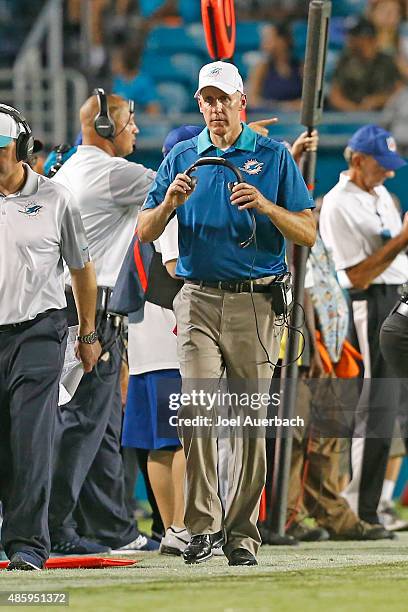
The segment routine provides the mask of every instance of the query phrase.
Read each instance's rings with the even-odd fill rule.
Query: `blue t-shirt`
[[[257,278],[286,272],[284,238],[267,216],[255,210],[257,246],[253,243],[245,249],[238,244],[248,239],[252,230],[251,216],[247,210],[241,211],[231,204],[227,182],[237,180],[230,169],[219,166],[202,166],[195,171],[198,181],[196,188],[185,204],[177,208],[179,231],[179,257],[175,271],[178,276],[190,279],[209,281]],[[176,144],[162,163],[142,209],[154,208],[163,201],[168,187],[178,173],[182,173],[200,157],[222,156],[241,170],[245,182],[254,185],[269,200],[291,211],[300,211],[314,207],[303,179],[291,155],[283,144],[257,134],[243,123],[243,130],[237,141],[225,152],[218,150],[211,142],[207,127],[195,138]]]
[[[123,97],[123,98],[133,100],[135,103],[136,109],[138,107],[143,110],[149,103],[158,102],[159,98],[157,92],[154,81],[152,80],[150,76],[142,72],[140,72],[136,77],[130,80],[127,80],[120,76],[115,76],[113,80],[112,92]]]

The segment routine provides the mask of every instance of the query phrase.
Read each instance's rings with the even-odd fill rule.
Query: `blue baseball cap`
[[[366,125],[359,129],[351,138],[348,143],[348,147],[354,151],[363,153],[372,156],[381,166],[387,170],[396,170],[408,164],[404,159],[397,154],[397,148],[395,140],[391,133],[376,125]]]
[[[185,140],[188,140],[199,134],[203,129],[203,127],[191,125],[183,125],[170,131],[166,137],[163,144],[162,151],[165,157],[176,144]]]

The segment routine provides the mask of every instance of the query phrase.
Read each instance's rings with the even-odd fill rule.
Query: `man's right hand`
[[[191,177],[185,174],[179,173],[170,185],[167,190],[165,198],[163,204],[164,204],[174,210],[175,209],[184,204],[193,191],[192,182]]]

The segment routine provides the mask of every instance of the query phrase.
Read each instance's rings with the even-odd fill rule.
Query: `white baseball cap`
[[[228,95],[235,93],[237,91],[244,93],[243,82],[237,68],[233,64],[222,61],[217,61],[204,65],[201,69],[199,75],[199,81],[198,88],[194,96],[196,98],[204,87],[211,86],[217,87]]]
[[[0,112],[0,148],[8,146],[13,139],[17,139],[21,131],[21,126],[10,115]]]

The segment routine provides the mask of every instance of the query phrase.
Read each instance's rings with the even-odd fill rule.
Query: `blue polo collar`
[[[238,149],[242,151],[255,152],[257,137],[256,133],[252,130],[242,121],[242,132],[234,144],[230,148]],[[212,148],[216,149],[215,145],[211,141],[208,128],[206,128],[198,135],[197,148],[197,153],[200,155]],[[224,152],[217,149],[217,154],[221,156]]]

